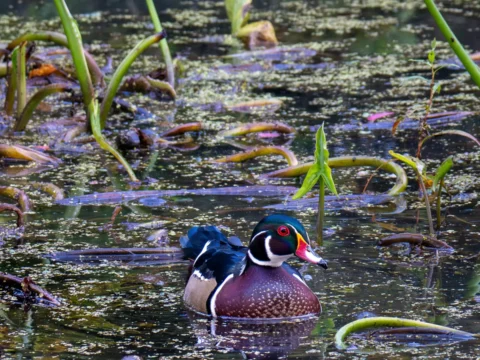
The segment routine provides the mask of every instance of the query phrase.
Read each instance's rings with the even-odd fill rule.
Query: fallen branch
[[[22,227],[24,224],[24,215],[22,211],[17,207],[13,205],[7,204],[2,204],[4,203],[0,204],[0,212],[7,211],[11,211],[16,213],[17,215],[17,227]]]
[[[10,287],[21,290],[24,294],[29,291],[33,292],[39,299],[36,300],[42,304],[42,300],[47,300],[50,304],[48,305],[61,306],[61,302],[58,300],[50,293],[34,283],[29,277],[21,278],[10,274],[0,273],[0,285]],[[26,295],[25,298],[29,298]]]
[[[396,234],[382,239],[377,242],[377,246],[388,246],[399,243],[409,243],[413,245],[430,247],[432,248],[453,251],[453,248],[443,241],[427,236],[421,234],[407,233],[403,233],[401,234]]]

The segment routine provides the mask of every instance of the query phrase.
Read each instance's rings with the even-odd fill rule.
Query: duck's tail
[[[225,236],[217,227],[213,226],[202,226],[200,227],[194,227],[189,230],[187,236],[182,236],[180,239],[180,243],[182,248],[184,252],[184,259],[195,260],[204,248],[206,243],[210,241],[211,244],[218,247],[222,244],[226,244],[229,243],[227,238]]]

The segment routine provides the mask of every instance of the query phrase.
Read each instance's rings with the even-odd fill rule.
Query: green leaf
[[[439,166],[435,174],[433,185],[433,191],[436,191],[438,185],[443,179],[448,171],[452,168],[453,164],[453,160],[451,156],[450,156]]]
[[[435,52],[436,51],[432,50],[428,53],[428,59],[429,63],[433,65],[435,61]]]
[[[436,38],[434,38],[431,43],[431,49],[433,52],[436,48],[437,43],[436,42]]]
[[[426,169],[425,163],[424,163],[420,160],[417,158],[411,156],[405,155],[403,155],[396,153],[392,150],[390,150],[389,153],[390,155],[398,160],[399,160],[413,168],[414,170],[419,172],[424,177],[426,176],[424,176]]]
[[[243,26],[247,23],[249,16],[249,8],[250,10],[252,0],[225,0],[225,4],[227,15],[231,23],[231,31],[234,36],[240,29]]]
[[[320,178],[319,168],[315,161],[308,171],[304,180],[301,187],[295,194],[292,198],[294,200],[301,198],[304,196],[313,188]]]
[[[293,199],[297,199],[302,197],[311,190],[321,177],[322,177],[329,190],[336,195],[338,195],[332,176],[330,167],[328,166],[329,152],[327,148],[327,143],[324,128],[324,124],[321,125],[316,134],[316,146],[314,163],[308,171],[302,186],[292,198]]]
[[[433,87],[433,93],[440,93],[441,89],[441,85],[442,84],[438,83]]]

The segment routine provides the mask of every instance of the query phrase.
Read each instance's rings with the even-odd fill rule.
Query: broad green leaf
[[[433,191],[436,191],[438,184],[442,181],[446,174],[451,168],[453,165],[453,161],[452,157],[449,157],[440,165],[435,174],[433,185]]]
[[[240,28],[246,24],[248,20],[249,16],[249,8],[250,10],[252,0],[225,0],[225,4],[227,15],[231,23],[232,34],[236,35]]]
[[[315,185],[318,181],[321,175],[320,174],[319,168],[316,162],[310,167],[310,168],[306,175],[301,187],[295,194],[292,198],[294,200],[301,198],[307,194]]]
[[[396,153],[392,150],[390,150],[389,153],[390,155],[398,160],[399,160],[413,168],[414,170],[418,170],[417,164],[416,163],[411,156],[406,156]]]
[[[338,195],[332,176],[330,167],[328,166],[329,152],[327,148],[327,143],[324,128],[324,124],[321,125],[316,134],[316,146],[314,163],[308,172],[302,185],[302,186],[292,198],[293,199],[297,199],[302,197],[311,190],[321,177],[323,178],[325,184],[332,193]]]

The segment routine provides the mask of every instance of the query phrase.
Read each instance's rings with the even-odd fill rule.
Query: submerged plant
[[[329,152],[327,148],[327,142],[324,130],[324,124],[322,123],[316,134],[316,142],[315,159],[313,164],[308,171],[301,187],[292,198],[293,200],[301,198],[307,194],[314,186],[318,181],[319,187],[318,216],[317,221],[317,237],[319,245],[323,245],[323,231],[324,217],[325,195],[325,184],[330,191],[336,195],[338,195],[331,173],[331,169],[328,164],[329,156]]]

